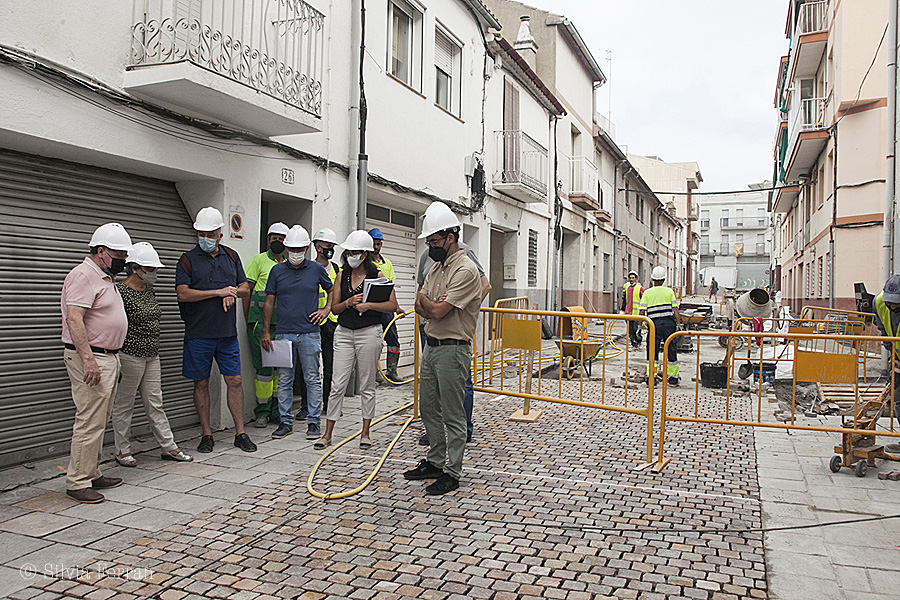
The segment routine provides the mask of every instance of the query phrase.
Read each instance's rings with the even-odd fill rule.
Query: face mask
[[[105,269],[107,273],[113,277],[122,272],[125,268],[126,264],[126,260],[124,259],[115,258],[110,255],[108,255],[110,258],[110,263]]]
[[[148,272],[150,271],[142,273],[141,278],[142,281],[145,285],[152,286],[154,285],[157,279],[157,271]]]
[[[216,246],[216,240],[203,237],[199,237],[199,245],[204,252],[211,253],[215,250]]]
[[[437,247],[431,246],[428,252],[430,258],[434,261],[439,263],[443,263],[447,257],[448,250],[442,247]]]
[[[321,252],[322,256],[326,259],[329,260],[333,257],[334,253],[334,249],[333,248],[330,248],[326,249],[322,249]]]
[[[271,252],[275,255],[280,255],[284,252],[285,248],[284,244],[280,241],[276,240],[272,241],[269,247]]]
[[[300,265],[304,262],[305,258],[305,252],[288,252],[288,259],[290,264],[295,267]]]
[[[363,263],[364,259],[362,256],[350,256],[346,259],[348,263],[351,268],[357,268]]]

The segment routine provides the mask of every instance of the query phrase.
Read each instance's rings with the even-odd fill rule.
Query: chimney
[[[536,69],[536,54],[538,46],[531,32],[530,25],[530,15],[521,16],[521,21],[514,47],[517,52],[522,56],[530,67],[534,70]]]

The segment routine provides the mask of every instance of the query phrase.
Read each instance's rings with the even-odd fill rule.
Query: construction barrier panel
[[[681,383],[675,388],[663,379],[658,458],[653,470],[660,471],[671,459],[664,454],[666,427],[668,422],[686,422],[840,433],[843,441],[831,463],[832,471],[856,464],[857,475],[865,474],[866,465],[858,465],[863,458],[868,466],[873,466],[875,459],[900,460],[897,456],[887,455],[875,441],[877,436],[900,438],[890,415],[896,414],[894,376],[880,382],[874,377],[868,383],[866,371],[868,364],[860,357],[870,344],[900,343],[900,338],[836,333],[805,333],[802,329],[815,329],[816,320],[809,319],[810,327],[795,327],[773,320],[776,327],[783,326],[789,332],[773,331],[677,331],[663,345],[677,344],[693,353],[693,361],[681,360]],[[800,424],[797,415],[818,416],[827,407],[836,408],[841,421],[833,424]],[[783,408],[774,414],[767,403],[772,394]],[[888,429],[876,429],[879,416],[888,418]],[[798,401],[798,389],[809,400],[810,409]],[[668,365],[667,353],[663,351],[663,364]],[[692,369],[695,382],[689,383]]]
[[[562,311],[545,311],[521,308],[524,298],[509,299],[508,304],[517,303],[516,308],[482,308],[473,346],[474,363],[472,372],[475,391],[523,399],[523,407],[511,416],[512,420],[532,422],[540,417],[541,411],[531,409],[531,400],[572,405],[644,416],[647,421],[647,464],[652,462],[654,381],[650,379],[649,386],[636,383],[629,375],[631,366],[639,366],[642,373],[647,367],[643,350],[632,349],[629,344],[628,327],[630,322],[637,322],[647,329],[647,344],[654,345],[655,329],[650,319],[635,315],[617,315],[585,312],[581,307],[571,307]],[[551,319],[558,321],[554,339],[544,341],[542,324]],[[544,377],[555,369],[555,378]],[[610,364],[614,357],[617,361],[615,368]],[[609,381],[611,375],[616,385]]]

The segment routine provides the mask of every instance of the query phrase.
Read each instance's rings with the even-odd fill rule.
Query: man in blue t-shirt
[[[291,345],[291,367],[277,367],[280,425],[272,434],[272,438],[282,438],[292,433],[293,383],[298,360],[307,389],[307,440],[320,438],[320,423],[323,398],[323,388],[319,373],[319,357],[321,353],[320,325],[326,320],[331,310],[333,285],[328,273],[322,265],[306,258],[311,243],[307,230],[296,224],[289,231],[284,242],[288,260],[271,267],[266,287],[266,299],[263,312],[261,347],[271,353],[273,345],[269,327],[277,299],[278,305],[278,317],[275,332],[275,340],[287,340]],[[327,292],[325,306],[319,307],[319,287]]]
[[[237,334],[235,301],[239,298],[249,298],[249,286],[239,257],[233,249],[220,245],[224,223],[221,212],[212,207],[205,207],[198,214],[193,228],[198,232],[198,245],[182,255],[176,266],[176,291],[185,327],[182,376],[194,381],[194,404],[202,427],[202,438],[197,450],[202,453],[212,452],[214,444],[210,424],[209,379],[214,358],[227,385],[227,403],[235,424],[235,446],[247,452],[254,452],[257,448],[244,431],[243,420],[243,394],[241,378],[240,352]]]

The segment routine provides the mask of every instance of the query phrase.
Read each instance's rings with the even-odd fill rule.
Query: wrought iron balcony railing
[[[317,116],[321,116],[324,43],[324,15],[301,0],[135,0],[130,66],[149,66],[189,62]]]

